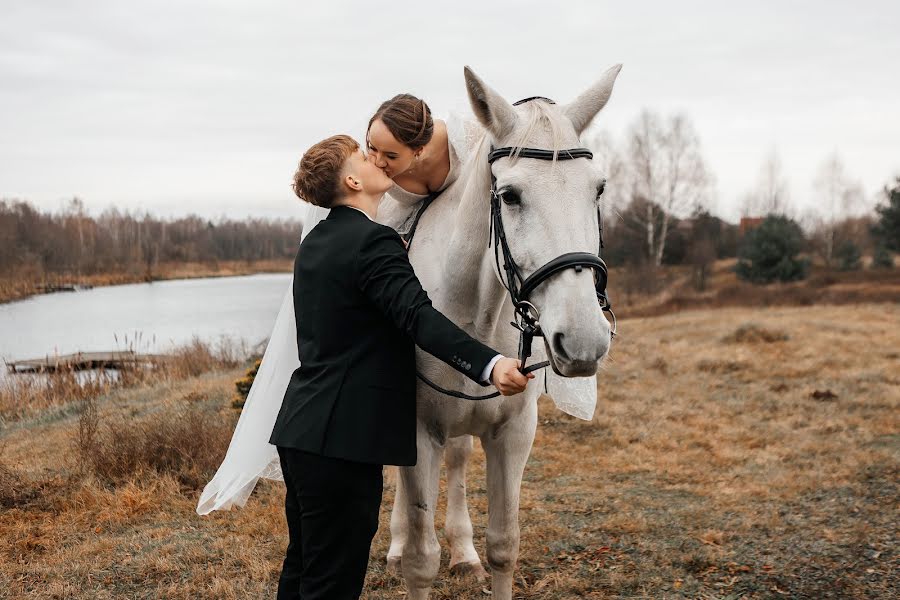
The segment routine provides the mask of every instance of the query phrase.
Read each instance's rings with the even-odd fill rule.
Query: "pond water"
[[[0,359],[11,361],[84,351],[134,350],[141,353],[161,352],[189,341],[195,336],[207,342],[217,343],[224,338],[244,343],[249,347],[257,345],[269,337],[278,311],[290,284],[291,274],[278,274],[163,281],[141,284],[101,287],[83,291],[39,295],[21,301],[0,305]]]

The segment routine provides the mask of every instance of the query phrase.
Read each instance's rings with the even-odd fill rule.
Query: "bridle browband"
[[[554,151],[541,149],[523,148],[506,147],[490,151],[488,158],[489,165],[498,159],[503,157],[530,158],[545,160],[567,160],[579,158],[584,158],[593,159],[593,153],[589,150],[585,148],[580,148]]]
[[[608,278],[608,269],[600,254],[603,247],[602,223],[598,206],[599,247],[597,255],[587,252],[569,252],[554,258],[524,278],[510,251],[502,221],[500,203],[502,194],[498,193],[495,176],[491,168],[491,216],[488,248],[493,245],[496,265],[502,283],[510,295],[517,321],[511,321],[511,325],[520,331],[519,348],[520,371],[524,374],[549,366],[549,360],[524,367],[531,354],[532,339],[537,336],[543,336],[540,326],[538,309],[529,301],[531,293],[542,283],[559,272],[572,268],[579,272],[585,267],[594,269],[595,289],[602,310],[611,314],[613,318],[612,336],[616,335],[616,321],[606,290]],[[558,160],[593,159],[593,154],[588,148],[575,148],[555,151],[530,148],[505,147],[497,149],[492,149],[488,156],[489,165],[502,158],[522,158],[553,161]],[[428,379],[417,370],[417,376],[435,390],[455,397],[472,400],[483,400],[500,396],[499,391],[484,396],[475,396],[442,388]],[[437,197],[440,193],[433,193],[424,199],[422,205],[415,216],[411,228],[403,238],[410,245],[422,213]],[[513,106],[534,100],[543,100],[554,105],[552,100],[537,96],[515,102]],[[499,260],[501,252],[503,257],[502,268]]]

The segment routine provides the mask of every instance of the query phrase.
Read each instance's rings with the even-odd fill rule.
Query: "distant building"
[[[691,218],[687,218],[677,221],[676,229],[685,233],[689,234],[693,231],[695,219]]]
[[[765,217],[741,217],[739,225],[739,231],[742,236],[749,231],[759,226],[765,219]]]

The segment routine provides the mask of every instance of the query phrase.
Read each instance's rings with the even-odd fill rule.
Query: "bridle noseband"
[[[572,268],[579,273],[586,267],[594,270],[595,290],[602,310],[609,313],[613,318],[612,336],[616,336],[616,321],[606,289],[608,278],[608,269],[600,254],[603,247],[602,223],[598,206],[599,247],[597,255],[587,252],[573,252],[562,254],[543,265],[527,277],[523,277],[520,269],[513,259],[506,237],[500,207],[501,195],[497,189],[495,176],[491,167],[491,206],[489,248],[493,245],[496,265],[502,283],[510,295],[517,320],[509,323],[520,331],[519,349],[520,371],[524,374],[549,366],[549,360],[524,367],[531,354],[532,339],[537,336],[542,336],[539,311],[529,300],[533,291],[552,276],[560,272]],[[577,148],[554,151],[543,149],[505,147],[497,149],[492,148],[487,161],[492,166],[497,159],[512,157],[552,161],[557,160],[593,159],[593,154],[588,148]],[[500,396],[499,391],[483,396],[474,396],[441,388],[417,371],[417,376],[435,390],[456,397],[472,400],[482,400]],[[410,244],[421,214],[438,195],[432,194],[426,198],[414,219],[413,226],[404,239]],[[544,100],[552,104],[552,100],[541,97],[531,97],[513,104],[517,105],[536,99]],[[501,252],[503,259],[502,268],[500,262]]]

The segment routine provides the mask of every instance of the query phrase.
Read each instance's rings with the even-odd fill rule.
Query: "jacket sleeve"
[[[421,348],[483,386],[488,385],[479,379],[484,369],[498,353],[470,336],[433,307],[431,301],[422,287],[413,269],[401,239],[397,232],[387,227],[379,226],[366,233],[357,256],[356,269],[359,288],[368,299],[401,330],[405,332]]]

